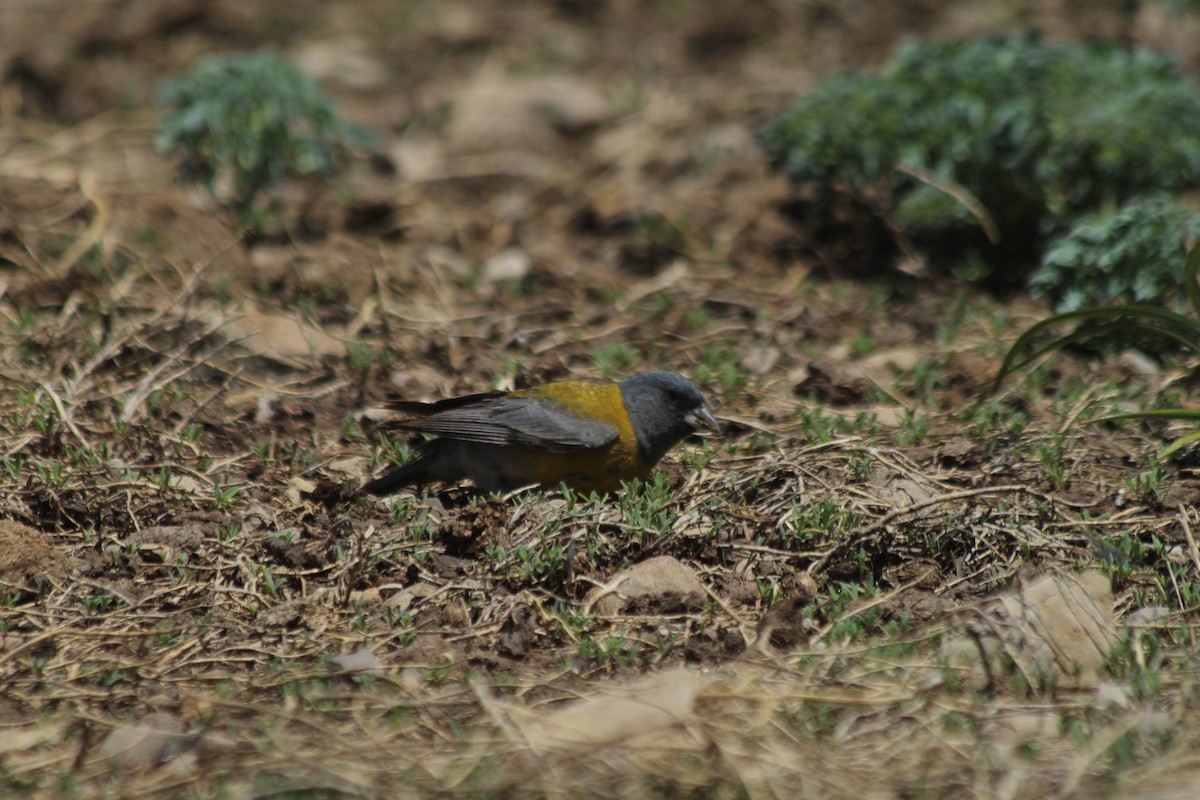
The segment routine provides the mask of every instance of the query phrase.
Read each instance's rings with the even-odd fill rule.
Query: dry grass
[[[766,4],[742,21],[762,44],[708,61],[688,48],[729,28],[715,7],[689,26],[663,25],[655,10],[604,4],[612,24],[666,53],[666,76],[641,76],[595,132],[555,133],[472,153],[438,114],[475,84],[474,35],[528,49],[522,30],[577,30],[535,3],[522,8],[524,27],[472,33],[468,23],[418,15],[397,33],[386,8],[357,4],[369,52],[404,61],[413,84],[344,91],[341,99],[388,132],[401,175],[357,163],[336,190],[288,187],[275,199],[290,239],[244,243],[209,199],[170,184],[170,165],[153,152],[149,107],[68,120],[89,98],[65,80],[57,118],[0,117],[0,681],[0,790],[24,797],[639,797],[865,798],[1192,797],[1199,778],[1195,640],[1200,564],[1194,535],[1199,488],[1192,464],[1152,465],[1162,431],[1094,426],[1086,421],[1186,384],[1182,376],[1066,357],[986,396],[1003,345],[1043,309],[1025,300],[1002,302],[950,283],[864,285],[830,279],[840,251],[797,246],[798,231],[775,210],[787,188],[761,164],[752,129],[798,88],[792,54],[813,46],[813,70],[838,61],[819,37],[828,24],[865,59],[892,38],[890,3],[870,31],[810,18],[789,4]],[[657,479],[606,499],[534,491],[480,500],[458,487],[374,504],[353,490],[396,451],[370,410],[395,393],[421,398],[572,376],[633,373],[653,366],[678,368],[701,383],[728,426],[723,438],[691,442],[668,458]],[[1104,574],[1103,657],[1078,671],[1032,597],[1045,575],[1071,586]],[[703,591],[647,595],[609,608],[624,569],[665,555]],[[166,35],[108,66],[138,87],[184,56]],[[613,37],[580,72],[611,89],[642,51]],[[529,271],[513,280],[488,278],[488,259],[513,248],[529,257]],[[197,13],[218,31],[225,18],[216,4]]]

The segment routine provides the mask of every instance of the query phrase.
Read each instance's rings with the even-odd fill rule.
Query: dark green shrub
[[[1039,268],[1029,279],[1034,295],[1047,295],[1054,298],[1057,312],[1073,311],[1086,306],[1116,302],[1181,307],[1184,300],[1184,258],[1189,239],[1200,233],[1200,214],[1184,209],[1170,197],[1149,196],[1132,200],[1114,213],[1094,213],[1079,218],[1067,233],[1049,243]]]
[[[203,183],[244,218],[252,212],[261,192],[289,177],[334,176],[347,149],[365,142],[362,132],[342,121],[319,87],[284,59],[270,52],[257,52],[210,59],[199,64],[189,74],[165,84],[159,97],[167,110],[157,142],[160,152],[179,157],[181,179]]]
[[[963,42],[907,42],[877,76],[840,76],[828,80],[773,123],[765,136],[766,149],[776,167],[786,170],[795,184],[825,191],[883,195],[897,228],[930,255],[958,259],[991,249],[980,231],[992,226],[1006,249],[991,252],[1009,256],[1015,248],[1032,263],[1047,237],[1063,230],[1079,213],[1120,204],[1140,194],[1195,185],[1200,178],[1200,94],[1177,73],[1166,56],[1146,50],[1129,51],[1107,45],[1071,46],[1046,44],[1034,38],[994,38]]]

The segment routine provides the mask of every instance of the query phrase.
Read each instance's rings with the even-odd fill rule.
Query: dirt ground
[[[1200,23],[1159,3],[1129,4],[763,0],[737,3],[631,0],[425,1],[9,0],[0,12],[0,792],[16,797],[555,797],[1200,797],[1195,641],[1200,578],[1195,460],[1159,464],[1154,456],[1179,429],[1088,422],[1160,398],[1187,402],[1191,370],[1131,352],[1110,360],[1066,353],[989,390],[1007,344],[1048,309],[1019,293],[1000,297],[959,279],[861,263],[853,241],[818,238],[788,215],[789,185],[768,169],[756,137],[771,118],[828,73],[876,67],[903,36],[1038,30],[1055,41],[1107,36],[1163,47],[1197,77]],[[579,498],[552,491],[479,499],[457,486],[372,503],[353,494],[393,453],[378,408],[390,398],[427,399],[570,377],[621,377],[654,368],[678,369],[702,386],[726,429],[676,449],[651,481],[610,498]],[[273,46],[315,79],[373,142],[335,181],[284,185],[271,198],[281,230],[247,237],[204,191],[174,182],[174,163],[155,152],[156,90],[205,54]]]

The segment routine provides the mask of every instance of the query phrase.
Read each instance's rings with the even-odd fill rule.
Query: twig
[[[895,167],[895,171],[912,177],[950,196],[974,216],[992,244],[997,244],[1001,238],[1001,233],[984,205],[968,190],[957,182],[918,166],[899,162]]]
[[[949,502],[987,495],[1019,493],[1027,493],[1028,489],[1023,485],[1003,485],[999,486],[953,492],[945,494],[914,504],[895,509],[849,538],[837,544],[808,568],[809,573],[818,571],[833,558],[850,550],[893,522],[900,518],[916,514],[926,509]]]

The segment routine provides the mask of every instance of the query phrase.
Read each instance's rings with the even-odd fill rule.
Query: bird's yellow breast
[[[581,381],[564,381],[512,392],[512,396],[551,400],[565,411],[584,419],[604,422],[617,430],[618,438],[613,444],[600,448],[569,453],[555,453],[543,451],[531,451],[524,460],[523,468],[528,481],[552,486],[562,481],[579,491],[612,491],[620,488],[620,482],[648,476],[650,468],[639,451],[635,434],[618,385],[614,383],[604,384]]]

